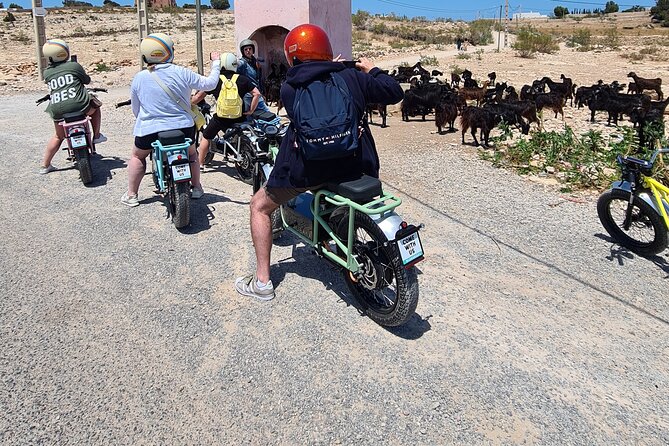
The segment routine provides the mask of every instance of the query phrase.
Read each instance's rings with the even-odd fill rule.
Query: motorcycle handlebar
[[[46,95],[36,100],[36,104],[38,105],[50,99],[50,94],[46,94]]]
[[[131,104],[131,100],[129,98],[128,100],[120,102],[116,104],[115,103],[115,108],[117,108],[130,105]]]
[[[109,91],[108,90],[104,88],[95,87],[91,87],[86,89],[90,92],[103,92],[107,93]],[[36,104],[38,105],[45,101],[50,100],[50,94],[47,94],[42,97],[36,100]]]

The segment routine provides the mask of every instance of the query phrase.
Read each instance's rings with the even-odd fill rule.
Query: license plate
[[[80,135],[82,136],[74,136],[70,137],[70,143],[72,148],[74,148],[83,147],[87,145],[87,143],[85,135]]]
[[[423,258],[423,248],[417,231],[397,241],[397,245],[402,259],[403,265],[407,265],[418,259]]]
[[[187,180],[191,179],[191,173],[189,164],[181,164],[177,165],[172,165],[172,174],[174,181],[180,181]]]

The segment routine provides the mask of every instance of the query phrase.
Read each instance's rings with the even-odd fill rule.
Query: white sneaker
[[[139,206],[139,202],[138,197],[137,195],[131,196],[129,196],[127,192],[126,192],[121,199],[121,203],[122,203],[130,207],[134,207]]]
[[[204,192],[202,188],[193,188],[191,192],[191,198],[193,199],[197,199],[201,198],[204,194]]]
[[[96,138],[94,138],[93,142],[94,144],[98,144],[106,142],[108,140],[106,136],[104,134],[100,133],[100,135]]]
[[[39,174],[47,174],[49,173],[57,170],[57,168],[50,164],[49,166],[45,167],[41,167],[39,171]]]

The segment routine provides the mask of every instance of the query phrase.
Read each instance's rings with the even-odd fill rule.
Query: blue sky
[[[352,0],[352,11],[363,10],[373,13],[394,13],[401,16],[405,15],[410,17],[423,16],[433,19],[438,17],[455,19],[472,20],[478,17],[483,18],[492,18],[499,13],[500,5],[504,5],[502,0],[471,0],[464,2],[437,0]],[[509,0],[510,9],[509,14],[511,15],[516,12],[538,12],[549,16],[556,6],[564,6],[571,10],[577,8],[585,8],[590,9],[603,8],[607,0],[526,0]],[[616,1],[622,10],[637,5],[650,7],[655,5],[655,0],[639,0],[635,4],[634,0]],[[31,0],[1,0],[6,7],[13,2],[27,8],[31,7]],[[43,0],[45,6],[62,6],[62,0]],[[134,4],[134,0],[114,0],[121,4],[130,5]],[[96,5],[101,5],[103,0],[83,0]],[[195,3],[195,0],[177,0],[177,4],[190,3]],[[209,0],[201,0],[203,4],[209,4]],[[291,1],[289,0],[267,0],[271,1]],[[229,1],[234,7],[234,0]]]

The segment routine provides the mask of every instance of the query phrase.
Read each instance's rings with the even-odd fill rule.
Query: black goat
[[[541,93],[536,96],[534,101],[536,106],[537,111],[540,112],[545,108],[550,109],[555,112],[555,117],[556,119],[559,112],[564,122],[564,113],[563,108],[565,104],[565,97],[560,94],[556,93]],[[540,126],[543,127],[543,113],[542,116]]]
[[[566,99],[571,99],[571,104],[573,107],[573,92],[572,87],[573,85],[570,78],[565,78],[564,75],[560,75],[564,79],[568,79],[570,80],[560,83],[552,81],[549,77],[544,77],[540,80],[549,87],[550,93],[554,93],[562,96]]]
[[[381,127],[386,129],[387,125],[387,105],[385,104],[372,103],[368,103],[366,107],[366,115],[370,124],[373,124],[372,116],[374,111],[378,113],[382,120]]]
[[[451,86],[454,87],[458,87],[459,89],[460,80],[461,82],[461,77],[456,73],[451,73]]]
[[[439,134],[442,134],[442,128],[448,124],[449,126],[448,131],[451,132],[455,131],[454,123],[458,115],[458,108],[454,98],[451,100],[443,101],[438,104],[435,108],[435,124],[437,127]]]
[[[661,89],[662,79],[660,78],[651,79],[641,78],[637,76],[634,72],[628,73],[628,77],[633,78],[636,85],[636,89],[639,94],[646,90],[653,90],[657,93],[659,101],[663,99],[663,94]]]

